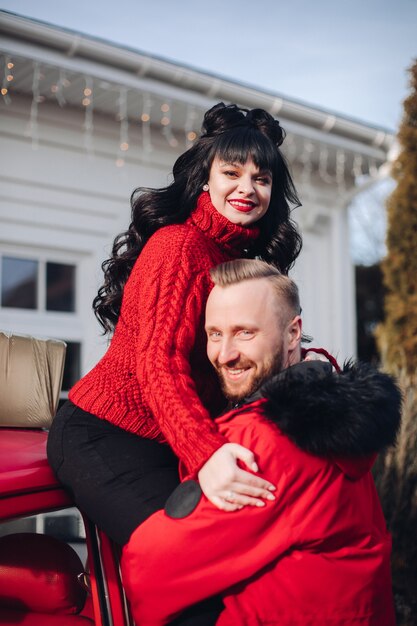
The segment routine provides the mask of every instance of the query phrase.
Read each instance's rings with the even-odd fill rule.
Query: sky
[[[231,2],[224,0],[147,0],[89,0],[0,0],[0,8],[120,44],[273,92],[393,131],[397,130],[402,115],[402,102],[408,92],[407,70],[417,57],[417,0],[263,0]]]

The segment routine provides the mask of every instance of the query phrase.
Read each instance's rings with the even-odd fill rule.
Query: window
[[[46,310],[53,311],[75,312],[75,266],[60,263],[46,262]]]
[[[64,340],[67,345],[63,379],[60,396],[60,405],[68,396],[68,392],[81,376],[81,326],[76,296],[78,271],[76,262],[66,262],[66,257],[53,258],[53,251],[26,251],[28,256],[24,257],[20,250],[4,251],[0,254],[0,327],[15,333],[56,338]],[[61,313],[70,314],[71,318],[67,316],[63,321]]]
[[[30,309],[34,310],[75,313],[76,308],[76,269],[75,265],[49,261],[3,256],[1,260],[1,306],[7,308]]]
[[[38,261],[33,260],[8,257],[3,257],[2,261],[1,300],[2,307],[11,307],[29,309],[36,309],[38,305],[38,300],[37,296],[38,288]]]

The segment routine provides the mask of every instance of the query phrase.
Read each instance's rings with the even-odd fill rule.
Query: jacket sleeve
[[[282,555],[294,541],[287,496],[288,481],[284,470],[279,478],[264,471],[264,477],[275,481],[277,488],[275,501],[266,503],[264,507],[246,507],[234,513],[229,513],[218,510],[203,496],[195,511],[185,519],[171,519],[162,511],[157,512],[135,531],[123,551],[122,564],[123,582],[130,600],[135,620],[143,626],[161,626],[166,624],[185,608],[206,598],[224,591],[233,585],[253,575]],[[277,460],[275,447],[270,446],[270,453],[264,445],[262,451],[262,467],[269,468],[271,455]]]
[[[203,329],[205,305],[211,288],[209,276],[210,258],[196,243],[192,233],[185,228],[161,251],[159,238],[155,237],[150,240],[141,255],[135,296],[140,304],[140,331],[137,336],[137,376],[144,398],[168,443],[190,472],[196,472],[215,451],[228,441],[219,434],[213,421],[198,395],[191,371],[190,358],[196,339],[196,333]]]

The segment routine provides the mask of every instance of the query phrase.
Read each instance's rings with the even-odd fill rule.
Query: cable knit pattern
[[[157,231],[148,241],[138,258],[124,290],[121,312],[109,349],[99,363],[71,389],[69,399],[82,409],[140,436],[168,442],[176,454],[191,472],[197,471],[205,462],[226,440],[218,433],[210,415],[219,396],[218,388],[205,353],[204,312],[206,301],[212,286],[208,271],[221,262],[240,257],[256,238],[260,231],[255,227],[245,228],[231,223],[213,207],[208,193],[202,193],[196,208],[184,224],[168,226]]]

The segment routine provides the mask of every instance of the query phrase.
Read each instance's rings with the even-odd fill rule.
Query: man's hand
[[[257,472],[258,468],[253,453],[241,445],[233,443],[228,443],[219,448],[208,460],[198,473],[198,477],[202,491],[209,500],[218,508],[225,511],[234,511],[242,508],[246,505],[261,507],[265,505],[264,499],[275,500],[273,493],[275,486],[263,479],[240,468],[237,464],[237,460],[241,461],[252,471]]]

